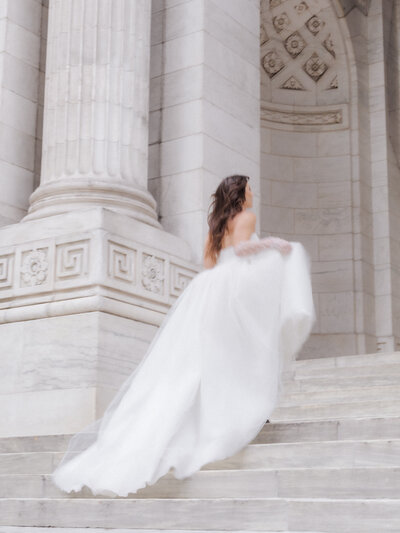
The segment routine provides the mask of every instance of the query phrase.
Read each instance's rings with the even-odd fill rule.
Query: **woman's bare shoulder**
[[[233,230],[242,229],[247,229],[254,230],[256,223],[256,214],[253,212],[246,209],[238,213],[235,217],[233,223]]]
[[[248,210],[244,210],[237,214],[232,221],[232,225],[229,232],[230,236],[229,241],[226,245],[234,245],[244,240],[250,240],[251,234],[255,231],[256,223],[256,216],[253,212]]]

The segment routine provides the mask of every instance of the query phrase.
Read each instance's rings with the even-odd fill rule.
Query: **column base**
[[[30,206],[27,214],[21,221],[31,220],[58,214],[95,207],[103,207],[134,218],[145,223],[161,229],[156,210],[157,205],[155,200],[147,189],[141,189],[114,182],[104,180],[79,178],[62,179],[42,184],[30,195]]]

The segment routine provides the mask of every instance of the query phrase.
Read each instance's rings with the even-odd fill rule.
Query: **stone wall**
[[[47,5],[42,6],[42,0],[3,0],[0,6],[0,84],[1,96],[0,119],[0,188],[3,192],[0,197],[0,226],[18,222],[25,214],[28,207],[28,199],[38,182],[35,178],[39,171],[38,166],[39,158],[34,156],[40,153],[41,145],[40,141],[41,131],[40,121],[44,83],[43,56],[45,49],[43,45],[46,28]]]
[[[149,188],[157,201],[160,220],[165,229],[185,239],[194,251],[196,263],[202,264],[203,244],[208,227],[206,221],[211,194],[223,178],[232,173],[243,173],[250,176],[254,197],[254,209],[258,214],[260,199],[259,174],[260,145],[259,136],[259,62],[258,58],[259,36],[259,0],[248,0],[246,11],[241,0],[195,0],[175,1],[153,1],[151,66]]]

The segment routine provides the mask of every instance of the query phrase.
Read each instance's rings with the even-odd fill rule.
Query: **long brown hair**
[[[224,178],[218,186],[216,190],[211,196],[213,199],[210,205],[211,212],[209,212],[207,219],[209,227],[209,236],[206,254],[215,262],[218,254],[222,247],[222,240],[229,220],[235,216],[239,212],[243,210],[243,205],[246,199],[245,191],[247,182],[250,178],[244,175],[235,174]]]

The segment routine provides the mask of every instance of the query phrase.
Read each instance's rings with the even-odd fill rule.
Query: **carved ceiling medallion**
[[[315,15],[309,19],[306,23],[306,25],[308,29],[313,35],[317,35],[322,29],[325,25],[325,22],[320,18],[316,15]]]
[[[336,53],[334,48],[334,44],[330,33],[325,39],[323,42],[323,45],[328,52],[335,58],[336,58]]]
[[[305,1],[301,1],[299,4],[295,5],[295,9],[299,15],[303,14],[305,11],[309,9],[307,4]]]
[[[271,79],[279,72],[283,69],[285,65],[283,61],[278,54],[275,49],[268,51],[263,58],[262,64],[264,69]]]
[[[299,90],[304,91],[305,89],[303,85],[292,75],[279,87],[283,89],[294,90]]]
[[[279,5],[283,3],[284,0],[270,0],[270,9],[272,9],[279,6]]]
[[[260,32],[262,77],[262,92],[267,100],[272,98],[273,102],[278,104],[309,105],[314,101],[319,105],[338,105],[339,101],[348,99],[348,72],[345,56],[346,50],[337,21],[338,13],[342,11],[338,5],[334,6],[332,0],[260,0],[261,12]],[[344,2],[350,2],[364,4],[364,0],[340,0]],[[370,0],[365,0],[366,5]]]
[[[273,18],[272,22],[275,29],[278,33],[280,33],[284,30],[288,29],[289,26],[291,22],[286,12],[283,12],[283,13]]]
[[[264,24],[261,24],[260,27],[260,44],[261,46],[267,42],[269,41],[269,37],[265,28]]]
[[[302,37],[299,32],[296,31],[287,38],[284,43],[285,48],[292,58],[296,57],[305,49],[306,43]]]
[[[331,81],[327,90],[336,89],[338,88],[338,81],[337,74]]]
[[[328,67],[318,55],[315,51],[311,56],[306,62],[303,66],[303,70],[316,82],[321,78],[326,71],[327,71]]]

